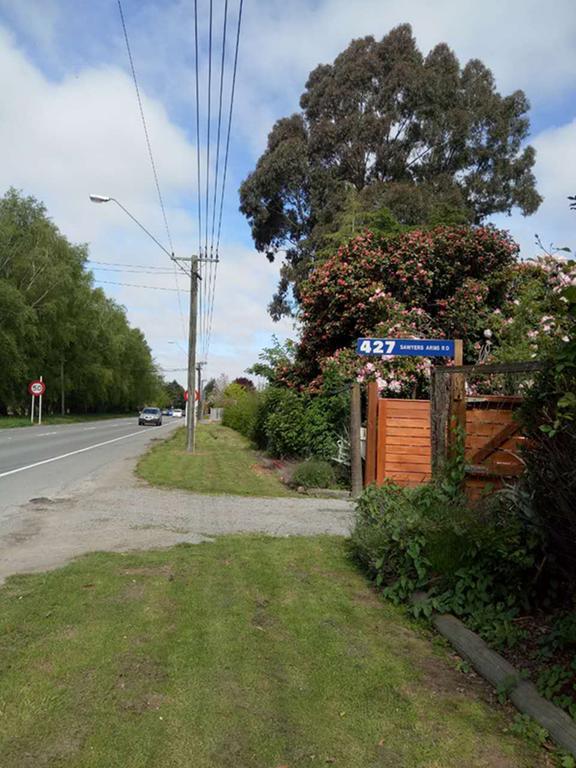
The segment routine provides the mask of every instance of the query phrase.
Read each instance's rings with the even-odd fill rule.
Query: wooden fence
[[[517,478],[524,471],[520,453],[523,440],[514,413],[522,401],[520,397],[490,395],[466,398],[463,377],[468,373],[503,373],[533,371],[540,366],[535,362],[483,366],[463,366],[437,369],[433,379],[431,400],[380,399],[374,382],[368,386],[368,408],[366,454],[364,484],[381,483],[392,480],[403,486],[413,486],[426,481],[441,471],[445,461],[453,446],[453,431],[448,426],[458,424],[465,433],[466,489],[471,498],[477,498],[489,487],[498,487]]]

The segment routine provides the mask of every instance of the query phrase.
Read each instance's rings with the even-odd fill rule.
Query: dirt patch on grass
[[[169,700],[166,694],[160,690],[168,681],[168,675],[164,667],[158,661],[145,656],[128,655],[121,661],[116,681],[116,688],[118,699],[118,707],[123,710],[137,714],[142,714],[147,711],[160,709]]]
[[[142,601],[146,594],[146,589],[145,584],[134,581],[131,583],[126,585],[115,598],[113,602],[121,602]]]
[[[50,768],[67,764],[82,750],[87,735],[82,731],[78,731],[74,733],[67,733],[42,744],[39,748],[31,746],[23,740],[19,739],[12,742],[2,756],[2,768]]]
[[[158,711],[169,702],[169,697],[160,693],[151,693],[142,695],[134,698],[130,698],[120,701],[119,705],[122,710],[136,714],[143,714],[148,711]]]
[[[250,465],[250,470],[255,474],[259,476],[266,476],[275,475],[274,470],[268,468],[258,463],[253,463],[255,464]]]
[[[127,568],[122,570],[122,574],[129,576],[162,576],[168,578],[174,575],[174,569],[169,565],[159,565],[157,566],[146,566]]]
[[[258,629],[263,630],[269,629],[271,627],[275,624],[275,620],[273,616],[271,616],[267,609],[270,603],[267,599],[257,598],[254,613],[251,622],[252,626]]]

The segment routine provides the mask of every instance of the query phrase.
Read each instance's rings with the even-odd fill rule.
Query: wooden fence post
[[[376,382],[369,382],[367,389],[367,417],[366,446],[364,484],[366,486],[376,481],[376,466],[378,431],[378,421],[377,417],[379,393]]]
[[[455,450],[458,437],[457,430],[462,432],[465,436],[466,424],[466,393],[465,389],[466,379],[464,373],[455,373],[450,375],[451,380],[450,395],[448,442],[448,449],[451,456]],[[463,343],[460,339],[455,341],[455,355],[454,360],[455,366],[463,366]]]
[[[362,481],[361,437],[361,396],[359,383],[355,382],[352,386],[351,401],[350,432],[351,480],[351,492],[353,497],[357,497],[362,491],[363,486]]]
[[[447,457],[448,447],[448,416],[450,404],[451,376],[436,367],[432,367],[431,374],[430,417],[431,449],[431,464],[432,476],[436,477],[441,474]]]

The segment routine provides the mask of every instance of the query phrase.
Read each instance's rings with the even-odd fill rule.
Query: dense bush
[[[314,456],[324,459],[331,459],[337,452],[337,442],[343,431],[348,412],[347,394],[341,393],[331,396],[313,396],[285,388],[271,386],[259,395],[252,425],[251,436],[257,446],[279,457],[305,457]]]
[[[245,388],[237,383],[233,383],[228,386],[224,392],[224,412],[222,421],[223,425],[234,429],[250,439],[253,438],[254,425],[259,403],[259,397],[256,392]]]
[[[536,529],[525,519],[506,495],[496,496],[481,507],[470,508],[456,482],[445,481],[407,489],[392,484],[367,488],[359,499],[352,541],[354,552],[389,598],[396,602],[408,601],[417,590],[425,590],[429,598],[412,609],[429,616],[433,610],[448,611],[466,619],[467,623],[495,645],[511,644],[518,638],[518,630],[513,621],[527,605],[533,593],[535,565],[540,555],[540,542]]]
[[[301,456],[306,454],[306,446],[304,438],[305,418],[305,397],[290,390],[280,390],[276,398],[268,400],[267,405],[271,406],[267,416],[264,421],[265,448],[272,454],[279,457]]]
[[[556,316],[554,324],[563,326],[563,336],[555,339],[544,361],[544,368],[537,377],[525,400],[521,413],[524,432],[528,438],[523,454],[526,465],[526,482],[533,512],[544,535],[549,566],[557,570],[560,578],[567,584],[569,594],[573,594],[576,583],[576,337],[576,265],[572,262],[572,274],[570,278],[573,283],[559,292],[564,301],[564,317]]]
[[[326,461],[319,459],[312,458],[298,465],[292,477],[292,484],[295,486],[302,486],[305,488],[330,488],[336,484],[336,478],[334,470],[331,464]]]

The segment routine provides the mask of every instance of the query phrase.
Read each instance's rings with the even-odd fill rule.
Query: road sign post
[[[43,378],[44,377],[40,376],[40,382],[43,386],[39,397],[39,411],[38,424],[41,425],[42,421],[42,403],[43,393],[45,389],[45,388],[43,384]]]
[[[33,425],[34,421],[35,399],[39,397],[39,417],[38,424],[41,424],[42,412],[42,397],[46,390],[46,386],[41,375],[39,380],[31,381],[28,386],[28,391],[31,396],[31,422]]]

